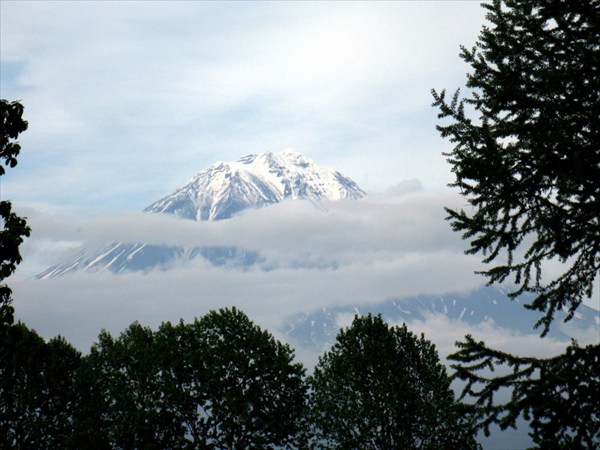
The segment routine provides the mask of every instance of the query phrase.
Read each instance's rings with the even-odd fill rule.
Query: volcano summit
[[[234,218],[237,213],[249,208],[261,208],[287,200],[305,200],[319,206],[324,202],[361,198],[366,195],[354,181],[336,171],[322,166],[292,150],[286,150],[277,154],[271,153],[244,156],[237,161],[228,163],[220,162],[212,165],[197,174],[175,191],[145,208],[144,212],[170,214],[181,218],[199,221],[215,221]],[[71,272],[80,270],[95,272],[107,270],[114,273],[129,271],[144,271],[156,268],[166,268],[176,260],[203,257],[215,265],[230,263],[241,265],[253,264],[260,256],[234,247],[217,247],[187,248],[179,246],[164,246],[135,242],[131,243],[112,243],[96,250],[83,250],[76,256],[46,270],[36,277],[40,279],[56,277]]]

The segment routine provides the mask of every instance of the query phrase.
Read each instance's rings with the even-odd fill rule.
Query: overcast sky
[[[468,67],[458,57],[460,45],[473,46],[485,17],[477,1],[333,2],[70,2],[1,1],[1,98],[22,101],[30,128],[21,137],[23,148],[18,167],[2,179],[2,195],[18,203],[82,216],[141,209],[187,181],[193,174],[218,161],[231,161],[249,153],[276,152],[289,147],[354,179],[365,191],[380,192],[404,179],[419,179],[428,189],[443,189],[452,176],[441,152],[449,148],[435,130],[436,112],[432,107],[431,88],[455,89],[463,84]]]
[[[465,245],[444,220],[443,206],[460,206],[465,202],[445,185],[453,179],[442,153],[451,146],[438,136],[430,89],[462,87],[468,68],[458,56],[461,44],[471,48],[485,19],[478,1],[320,2],[44,2],[0,1],[0,98],[22,101],[30,128],[19,138],[23,147],[18,166],[2,178],[1,198],[12,200],[17,212],[27,216],[34,232],[23,247],[25,262],[9,282],[14,291],[16,314],[46,337],[62,334],[85,352],[103,327],[116,334],[135,319],[154,326],[165,320],[191,319],[217,307],[238,305],[260,324],[275,331],[289,314],[328,306],[377,303],[388,298],[473,290],[485,282],[472,271],[481,267],[477,257],[463,255]],[[305,205],[286,204],[245,213],[234,221],[202,224],[140,214],[141,209],[176,189],[198,172],[216,161],[231,161],[249,153],[277,152],[291,147],[322,165],[341,171],[371,195],[362,201],[332,205],[326,213]],[[178,244],[238,245],[259,251],[281,268],[269,272],[208,267],[200,262],[168,271],[144,275],[78,274],[44,282],[29,277],[66,257],[78,247],[125,240]],[[563,345],[512,335],[487,325],[471,330],[462,329],[440,317],[416,325],[447,352],[467,330],[506,349],[546,354]],[[323,262],[323,269],[303,269],[298,262]],[[327,267],[334,260],[338,269]]]

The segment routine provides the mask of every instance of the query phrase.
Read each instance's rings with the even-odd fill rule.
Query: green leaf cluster
[[[87,448],[95,448],[110,442],[110,448],[134,449],[141,448],[226,448],[230,449],[261,448],[281,448],[292,445],[300,427],[305,398],[304,368],[293,360],[293,351],[251,322],[243,312],[233,308],[213,311],[191,323],[163,323],[156,332],[137,323],[132,324],[116,340],[104,331],[84,362],[92,391],[92,416],[83,421],[101,423],[88,438]]]
[[[135,322],[115,338],[103,331],[87,356],[82,356],[60,337],[47,342],[21,323],[5,327],[0,337],[0,427],[2,448],[34,449],[319,449],[342,448],[381,449],[396,448],[411,449],[478,448],[470,410],[455,400],[448,377],[433,345],[423,337],[414,336],[406,327],[390,327],[378,316],[356,317],[351,327],[341,331],[334,347],[321,358],[313,376],[306,378],[304,366],[294,362],[294,351],[251,322],[243,312],[233,308],[212,311],[190,323],[163,323],[156,332]]]
[[[19,248],[25,237],[30,236],[30,229],[27,225],[26,220],[13,212],[11,203],[0,198],[0,247],[0,282],[12,274],[22,259]],[[16,140],[19,134],[27,129],[28,123],[22,118],[23,106],[18,102],[9,102],[0,98],[0,162],[10,167],[15,167],[17,163],[17,157],[20,151],[20,145]],[[0,284],[0,327],[12,324],[14,320],[14,310],[12,306],[12,290],[5,284]],[[5,169],[0,163],[0,177],[5,174]]]
[[[20,144],[16,140],[20,133],[24,132],[28,127],[28,123],[22,117],[24,109],[23,105],[19,101],[10,102],[0,98],[0,159],[4,165],[13,168],[18,164],[17,157],[21,149]],[[4,167],[0,164],[0,176],[4,175],[5,171]]]
[[[449,102],[444,91],[433,91],[434,105],[439,108],[439,118],[452,120],[450,124],[436,127],[443,136],[456,145],[446,156],[457,179],[451,186],[458,187],[471,205],[470,211],[446,209],[453,228],[470,241],[469,254],[483,253],[485,263],[503,262],[483,272],[493,284],[513,278],[518,287],[513,296],[529,291],[537,295],[528,307],[545,313],[535,326],[543,325],[545,335],[557,309],[566,309],[570,320],[583,298],[591,296],[594,282],[600,269],[600,75],[600,2],[596,0],[582,2],[497,0],[482,6],[488,10],[487,18],[493,27],[484,27],[474,49],[462,48],[461,58],[473,68],[466,81],[471,95],[462,99],[458,90]],[[548,281],[542,280],[542,268],[548,261],[559,261],[565,269],[559,276]],[[476,119],[468,112],[469,108],[479,115]]]
[[[474,438],[475,432],[464,405],[456,402],[445,368],[440,362],[434,345],[422,336],[418,337],[409,331],[405,325],[390,327],[380,317],[370,315],[362,317],[356,316],[351,326],[341,331],[334,346],[320,358],[311,380],[312,393],[310,403],[311,422],[314,427],[314,439],[322,448],[349,449],[468,449],[479,448]]]
[[[69,444],[73,434],[73,422],[79,402],[77,391],[76,378],[80,365],[80,353],[63,339],[59,337],[46,342],[38,334],[21,323],[0,327],[0,448],[7,449],[15,448],[20,449],[52,450],[65,447]]]
[[[534,301],[524,306],[543,313],[533,328],[542,327],[542,338],[548,333],[557,310],[567,310],[566,321],[571,319],[584,298],[592,298],[600,267],[600,1],[528,0],[496,0],[483,4],[490,26],[484,26],[474,49],[462,48],[461,58],[473,69],[466,77],[470,95],[462,99],[459,90],[448,100],[445,91],[431,91],[442,123],[436,128],[455,145],[446,155],[456,177],[452,186],[459,188],[470,205],[468,210],[447,210],[452,227],[471,243],[467,253],[483,255],[483,263],[495,265],[482,272],[492,284],[513,280],[517,287],[510,295],[515,298],[525,292],[534,293]],[[515,426],[517,418],[523,417],[530,422],[532,439],[539,449],[595,449],[600,447],[600,344],[581,347],[574,341],[563,354],[545,359],[517,356],[491,348],[467,335],[465,341],[457,343],[459,350],[452,356],[455,376],[467,382],[462,397],[472,397],[478,410],[478,424],[488,434],[493,423],[505,428]],[[556,264],[562,269],[558,275],[550,277],[543,271],[549,263]],[[510,401],[500,401],[498,393],[510,391]],[[499,368],[502,375],[493,374]]]
[[[568,347],[565,353],[549,358],[519,357],[493,349],[467,335],[465,341],[458,344],[460,350],[450,357],[459,363],[452,365],[456,372],[454,376],[467,382],[462,394],[474,397],[479,411],[480,426],[484,429],[486,435],[490,435],[490,425],[497,424],[503,429],[516,426],[516,421],[521,415],[530,422],[531,434],[535,442],[543,448],[570,449],[595,449],[600,442],[600,421],[598,403],[600,396],[600,345],[590,345],[583,348],[574,343]],[[481,374],[482,369],[496,370],[500,366],[509,368],[504,375],[496,376]],[[506,389],[511,391],[511,397],[505,401],[499,400],[501,392]]]

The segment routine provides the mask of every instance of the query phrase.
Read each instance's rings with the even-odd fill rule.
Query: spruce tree
[[[456,177],[453,186],[458,188],[471,206],[466,210],[447,210],[452,227],[470,241],[468,253],[481,255],[490,268],[482,272],[490,283],[514,282],[516,286],[510,296],[533,293],[533,300],[525,306],[542,314],[534,327],[542,327],[542,337],[546,335],[558,310],[567,310],[566,320],[571,319],[584,299],[599,295],[594,290],[600,268],[600,1],[530,0],[495,0],[482,5],[487,11],[488,26],[484,26],[474,49],[462,48],[461,58],[472,67],[467,79],[468,96],[462,98],[459,90],[448,100],[445,91],[432,91],[442,123],[436,128],[455,145],[446,155]],[[472,396],[481,408],[481,424],[487,432],[492,422],[504,427],[513,426],[520,415],[530,420],[533,440],[542,448],[597,448],[600,444],[600,409],[594,399],[600,398],[600,354],[598,344],[580,348],[575,341],[562,355],[546,359],[520,357],[497,351],[468,336],[453,356],[457,376],[468,382],[463,395]],[[481,371],[504,365],[510,370],[503,376],[486,376]],[[494,394],[507,387],[513,394],[509,401],[499,403]],[[547,266],[558,263],[562,269],[556,277],[549,273]]]

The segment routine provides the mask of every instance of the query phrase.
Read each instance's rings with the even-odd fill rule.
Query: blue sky
[[[458,56],[460,44],[473,45],[484,19],[478,2],[152,2],[43,2],[1,1],[1,98],[22,100],[30,126],[21,139],[23,150],[18,167],[3,178],[3,194],[17,203],[51,211],[87,216],[144,208],[213,162],[235,160],[245,154],[294,148],[322,164],[333,167],[354,179],[368,192],[380,192],[402,180],[418,178],[427,189],[443,189],[452,176],[441,154],[448,146],[437,135],[430,88],[454,89],[463,84],[467,67]]]

